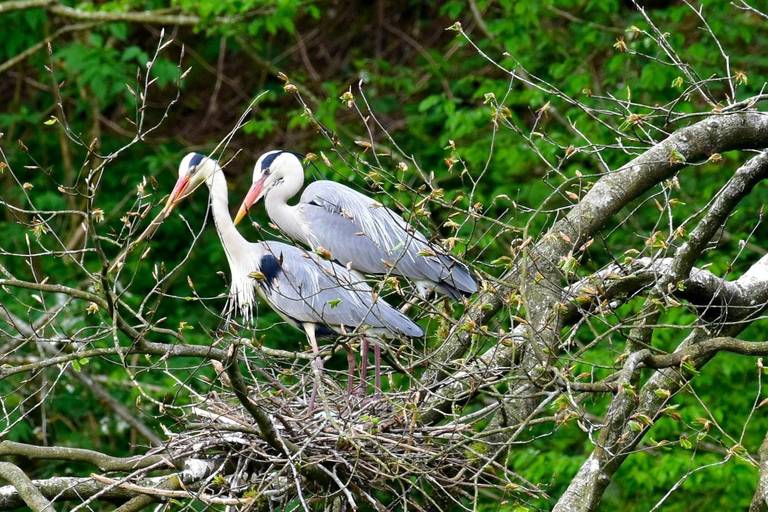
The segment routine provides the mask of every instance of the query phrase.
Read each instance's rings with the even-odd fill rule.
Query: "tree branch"
[[[711,155],[736,149],[768,147],[768,114],[752,110],[723,114],[715,114],[690,126],[677,131],[662,142],[654,146],[615,172],[603,175],[563,220],[557,222],[530,251],[529,255],[498,280],[506,285],[498,285],[496,290],[483,292],[474,300],[466,315],[475,325],[483,325],[494,316],[514,290],[521,285],[520,279],[523,274],[533,279],[536,275],[544,276],[538,283],[543,287],[548,283],[560,283],[557,264],[571,249],[580,247],[599,231],[623,208],[658,183],[671,177],[686,164],[670,158],[673,150],[683,156],[684,162],[693,162],[706,159]],[[471,344],[472,331],[454,329],[434,355],[435,364],[439,367],[461,356]],[[426,384],[435,378],[435,372],[426,372],[422,381]],[[529,268],[522,273],[522,264]],[[554,296],[559,290],[552,290]]]
[[[49,12],[68,18],[87,21],[112,22],[127,22],[182,26],[192,26],[200,24],[204,20],[201,17],[192,15],[170,15],[155,11],[137,12],[93,11],[83,11],[59,4],[48,6]],[[214,20],[217,24],[230,24],[238,20],[237,18],[225,17],[221,17]]]
[[[48,499],[55,499],[59,501],[76,501],[81,502],[90,497],[98,495],[101,501],[113,501],[130,499],[138,494],[134,491],[117,487],[111,488],[90,478],[74,477],[54,477],[46,480],[36,480],[31,482],[41,495]],[[16,487],[12,486],[0,487],[0,510],[13,510],[17,509],[25,504]],[[139,483],[145,486],[158,485],[169,477],[153,477]],[[49,506],[46,511],[54,510]]]
[[[616,471],[659,416],[668,399],[689,382],[684,372],[667,371],[655,373],[636,395],[639,399],[613,401],[611,407],[615,404],[614,417],[627,419],[634,414],[652,420],[644,423],[625,421],[604,427],[600,434],[596,448],[581,467],[556,505],[554,511],[592,511],[597,509],[601,498]],[[768,342],[749,343],[732,338],[749,325],[738,321],[722,326],[722,337],[712,339],[707,330],[700,328],[691,333],[673,354],[649,357],[644,351],[645,364],[670,367],[680,364],[686,357],[691,358],[695,368],[700,369],[710,361],[719,350],[731,351],[751,355],[763,355],[768,349]],[[752,303],[762,311],[768,303],[768,256],[764,256],[734,283],[743,288],[744,293],[751,296]],[[753,317],[757,310],[737,310],[735,316],[744,319]]]
[[[756,490],[752,501],[750,505],[749,512],[765,512],[768,508],[768,433],[767,433],[758,451],[759,457],[759,477]]]
[[[57,0],[12,0],[8,1],[0,2],[0,13],[10,12],[16,10],[22,10],[48,6],[59,1]]]
[[[0,462],[0,477],[11,483],[14,487],[19,496],[27,506],[35,512],[42,512],[46,510],[53,510],[52,505],[35,486],[22,470],[13,464],[6,462]],[[1,497],[3,492],[0,492]]]
[[[127,472],[150,467],[165,462],[170,468],[174,467],[169,457],[158,455],[147,455],[125,458],[113,457],[96,451],[74,448],[37,446],[3,440],[0,444],[0,456],[19,456],[34,460],[57,460],[87,463],[97,467],[102,471],[123,471]]]

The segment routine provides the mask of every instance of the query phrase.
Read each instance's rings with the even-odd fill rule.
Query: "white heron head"
[[[287,181],[301,184],[304,179],[304,172],[301,155],[285,150],[275,150],[263,154],[256,163],[254,168],[253,183],[241,206],[235,219],[235,225],[246,215],[254,203],[258,202],[277,186]]]
[[[163,210],[166,218],[181,200],[190,195],[203,183],[212,176],[219,167],[216,161],[198,153],[190,153],[184,157],[179,167],[179,177],[169,198]]]

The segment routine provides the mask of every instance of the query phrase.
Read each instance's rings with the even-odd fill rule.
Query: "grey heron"
[[[255,164],[253,183],[235,219],[235,225],[245,216],[253,204],[264,198],[265,208],[271,220],[285,233],[315,250],[323,249],[329,251],[332,259],[354,270],[371,275],[384,275],[390,273],[402,276],[414,282],[423,298],[431,289],[457,300],[463,295],[473,295],[477,290],[477,280],[467,266],[430,243],[423,234],[417,231],[398,214],[374,200],[342,184],[326,180],[319,180],[308,185],[295,207],[286,203],[299,192],[304,182],[304,168],[297,154],[287,151],[277,150],[264,153]]]
[[[190,194],[204,181],[209,188],[211,209],[216,229],[225,252],[231,272],[230,312],[239,309],[246,321],[250,323],[256,293],[289,324],[304,332],[315,354],[319,353],[317,339],[352,333],[382,337],[419,337],[424,335],[422,328],[382,299],[376,299],[370,286],[342,266],[314,255],[294,246],[278,242],[248,242],[236,229],[228,208],[228,191],[225,177],[217,161],[196,153],[190,153],[181,161],[178,180],[164,209],[167,216],[180,200]],[[308,409],[313,409],[318,387],[316,379]],[[350,360],[350,391],[354,364],[353,355]],[[380,369],[376,368],[376,385],[380,390]],[[322,360],[316,356],[317,369],[322,370]]]

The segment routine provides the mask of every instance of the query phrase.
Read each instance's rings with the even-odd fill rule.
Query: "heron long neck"
[[[299,172],[294,172],[286,173],[281,183],[273,187],[265,197],[265,206],[267,213],[272,221],[283,231],[292,237],[302,241],[307,242],[307,235],[301,222],[297,206],[292,206],[287,203],[289,199],[293,197],[300,191],[304,181],[303,170]]]
[[[250,272],[259,271],[262,252],[262,244],[250,244],[236,229],[228,207],[228,191],[225,177],[222,172],[218,170],[208,181],[212,213],[217,231],[230,267],[231,277],[230,304],[235,307],[229,308],[228,315],[231,315],[238,307],[246,322],[253,321],[253,307],[255,303],[255,287],[248,276]]]
[[[210,198],[213,218],[220,238],[222,243],[229,254],[229,248],[233,249],[247,245],[248,243],[237,230],[234,225],[228,206],[228,191],[225,175],[220,171],[214,174],[210,180]]]
[[[232,271],[234,280],[237,274],[250,272],[258,269],[260,244],[251,244],[243,237],[235,227],[228,207],[228,192],[226,179],[222,171],[218,171],[212,177],[209,182],[212,214],[217,231]]]

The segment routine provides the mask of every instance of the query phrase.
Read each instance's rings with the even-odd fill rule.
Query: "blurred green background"
[[[0,53],[0,147],[10,168],[0,174],[0,197],[6,204],[29,208],[26,192],[39,210],[83,209],[84,198],[62,193],[56,186],[78,186],[98,158],[128,144],[136,134],[138,96],[164,29],[164,41],[172,40],[153,63],[145,111],[147,128],[168,114],[158,128],[124,151],[105,168],[94,206],[105,211],[100,233],[118,237],[141,183],[155,204],[172,189],[180,160],[188,151],[209,152],[229,134],[252,100],[265,91],[227,147],[224,159],[237,155],[226,168],[234,211],[249,187],[253,165],[261,152],[278,148],[328,155],[334,167],[317,166],[329,179],[351,179],[354,187],[368,191],[375,180],[364,165],[345,166],[277,73],[287,74],[316,119],[337,136],[343,147],[370,163],[374,157],[354,141],[373,141],[382,152],[411,156],[460,212],[479,202],[483,217],[477,223],[460,214],[458,231],[445,224],[452,210],[432,203],[431,225],[442,237],[461,236],[455,250],[492,277],[501,275],[510,244],[528,222],[533,236],[554,220],[570,200],[552,192],[578,174],[595,175],[605,171],[588,151],[564,160],[565,148],[586,144],[568,125],[573,122],[595,144],[613,144],[616,136],[582,110],[499,69],[478,50],[508,69],[522,71],[607,114],[600,119],[626,133],[625,116],[653,112],[633,104],[624,113],[615,99],[653,106],[672,103],[676,113],[712,110],[699,96],[683,94],[688,83],[655,42],[630,28],[649,29],[642,15],[627,1],[338,1],[182,0],[167,2],[118,1],[76,4],[78,11],[107,13],[116,18],[128,12],[185,15],[182,25],[153,23],[149,20],[107,22],[77,19],[42,7],[0,13],[4,33]],[[708,407],[725,432],[713,432],[696,450],[677,445],[646,450],[628,459],[605,494],[602,510],[648,510],[688,471],[720,462],[692,473],[664,505],[664,510],[743,509],[750,503],[758,470],[727,452],[738,440],[749,453],[757,451],[768,424],[760,408],[741,433],[759,389],[753,359],[720,355],[677,400],[681,419],[663,418],[646,438],[646,443],[696,435]],[[58,386],[44,407],[15,424],[8,439],[101,449],[116,454],[125,453],[127,426],[106,412],[85,388]],[[204,331],[218,327],[225,299],[193,300],[188,275],[200,297],[217,297],[225,291],[220,271],[227,272],[227,262],[212,229],[207,228],[165,290],[172,297],[160,302],[155,313],[171,329],[186,321],[185,333],[193,343],[209,340]],[[554,429],[548,424],[533,429],[508,461],[521,475],[545,488],[554,501],[536,501],[527,506],[550,508],[593,446],[573,423]],[[731,73],[741,72],[737,100],[761,92],[767,69],[768,24],[757,15],[734,8],[728,0],[701,2],[707,23],[730,58]],[[202,191],[161,227],[145,260],[130,255],[122,278],[129,287],[124,300],[138,305],[154,284],[153,269],[172,268],[183,260],[207,210]],[[680,1],[646,1],[647,14],[699,77],[725,76],[725,58],[693,9]],[[6,206],[0,218],[4,267],[19,277],[50,276],[50,282],[76,286],[85,276],[61,257],[22,259],[28,243],[59,249],[52,233],[35,232],[33,219]],[[765,230],[758,222],[766,188],[760,186],[729,221],[726,236],[705,258],[714,273],[738,275],[761,254],[757,246],[736,260],[740,242],[756,229],[756,246]],[[631,249],[647,251],[644,240],[661,227],[652,197],[636,210],[628,208],[578,271],[583,276]],[[705,205],[745,156],[725,154],[723,161],[686,169],[675,192],[680,220]],[[113,395],[129,406],[140,397],[135,387],[126,386],[123,366],[94,359],[87,371],[101,375]],[[261,324],[267,346],[291,349],[304,340],[302,335],[284,326],[261,305]],[[162,402],[184,399],[172,381],[147,373],[140,375],[147,391]],[[398,159],[382,157],[380,169],[416,189],[424,182],[411,163],[408,172],[397,174]],[[77,247],[78,218],[61,216],[51,220],[63,243]],[[29,312],[29,295],[0,292],[0,301],[22,318]],[[492,109],[502,107],[521,132],[547,134],[526,139],[509,128],[494,129]],[[194,362],[174,361],[181,379],[204,388],[193,376],[211,373]],[[612,364],[624,346],[619,339],[614,346],[596,348],[590,363]],[[410,191],[397,189],[389,178],[383,186],[393,199],[412,207],[420,198]],[[606,165],[614,170],[631,159],[631,151],[603,150]],[[40,478],[63,472],[56,464],[37,463],[24,468]],[[93,321],[83,306],[70,320],[72,333]],[[673,332],[654,340],[660,348],[672,349],[686,331]],[[0,388],[12,408],[18,382],[3,381]],[[666,125],[655,118],[657,140],[689,121]],[[479,510],[512,510],[519,504],[488,501]],[[684,326],[693,319],[674,310],[663,321]],[[96,138],[95,155],[66,137],[64,125],[87,146]],[[712,81],[711,92],[724,103],[728,88]],[[477,47],[449,28],[458,21]],[[95,255],[86,255],[85,265],[94,272],[100,267]],[[350,90],[362,114],[340,98]],[[146,422],[170,421],[144,409]],[[263,210],[250,216],[266,228]],[[607,398],[596,398],[590,408],[600,410]],[[258,232],[247,226],[242,233],[254,240]],[[104,244],[110,258],[121,248]],[[512,226],[503,231],[490,218]],[[621,51],[621,42],[640,55]],[[748,335],[762,340],[757,326]]]

